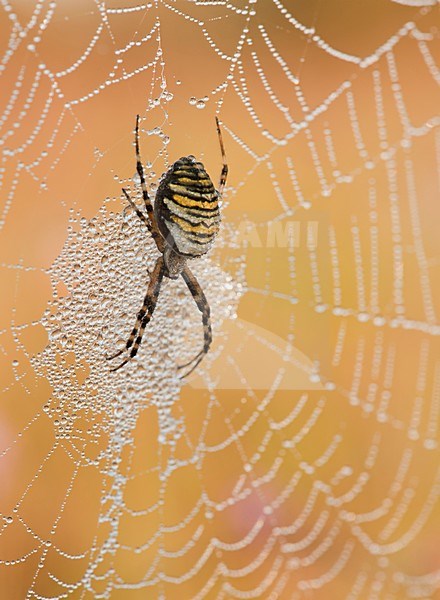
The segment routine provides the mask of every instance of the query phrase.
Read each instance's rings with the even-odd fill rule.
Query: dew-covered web
[[[0,100],[2,296],[0,326],[1,389],[0,414],[0,587],[4,598],[340,598],[355,599],[437,598],[440,585],[438,540],[440,369],[438,305],[440,256],[438,247],[440,148],[438,2],[420,0],[332,1],[235,0],[130,2],[97,0],[34,2],[0,0]],[[158,253],[145,228],[121,196],[122,185],[142,207],[133,146],[135,115],[141,116],[141,150],[152,197],[161,173],[181,155],[194,154],[202,159],[216,182],[222,166],[213,115],[221,119],[230,172],[222,204],[223,226],[213,251],[190,265],[210,302],[214,342],[211,352],[186,382],[175,367],[199,352],[203,338],[200,314],[183,282],[166,280],[137,358],[113,374],[105,357],[124,345],[139,309]]]

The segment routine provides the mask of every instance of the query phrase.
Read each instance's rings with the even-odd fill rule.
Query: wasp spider
[[[124,348],[107,358],[111,360],[125,353],[129,353],[122,362],[111,370],[116,371],[136,356],[146,327],[151,319],[156,306],[163,277],[176,279],[181,275],[189,289],[202,316],[204,343],[202,350],[189,362],[177,368],[191,367],[182,377],[189,375],[197,366],[208,352],[212,339],[209,304],[201,287],[187,264],[188,259],[200,257],[209,250],[219,229],[220,217],[219,203],[226,181],[228,170],[220,125],[216,116],[217,131],[223,163],[218,191],[214,186],[202,163],[197,161],[193,156],[182,157],[173,164],[162,178],[156,194],[153,208],[147,189],[139,148],[139,115],[137,115],[135,133],[136,165],[141,184],[143,198],[146,214],[137,207],[125,189],[121,190],[138,216],[152,235],[160,254],[151,273],[146,295],[142,307],[138,313],[136,322]]]

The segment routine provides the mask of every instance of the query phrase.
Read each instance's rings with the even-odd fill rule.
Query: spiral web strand
[[[2,100],[0,107],[2,285],[0,439],[0,585],[11,599],[114,598],[308,598],[387,599],[439,597],[438,543],[440,478],[438,439],[440,404],[438,211],[440,152],[438,2],[382,0],[370,18],[385,24],[362,41],[337,28],[345,3],[244,0],[126,2],[0,2]],[[190,265],[210,302],[215,345],[185,388],[175,367],[198,353],[202,339],[200,316],[183,282],[166,281],[137,359],[111,375],[103,357],[123,346],[141,303],[157,254],[145,228],[119,195],[122,185],[142,206],[133,148],[134,116],[141,113],[141,149],[153,198],[160,174],[182,153],[202,156],[214,180],[221,167],[213,116],[220,116],[230,172],[223,202],[223,226],[214,252]]]

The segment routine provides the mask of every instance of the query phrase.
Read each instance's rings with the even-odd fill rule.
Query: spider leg
[[[133,209],[136,213],[137,215],[146,226],[150,232],[151,234],[152,232],[152,228],[150,222],[147,217],[143,214],[133,201],[124,187],[122,190],[126,198]]]
[[[143,305],[138,313],[135,325],[127,341],[124,349],[120,350],[113,355],[106,357],[109,360],[113,359],[131,349],[128,357],[120,364],[116,367],[110,370],[115,371],[122,367],[136,356],[141,343],[143,334],[147,325],[151,319],[156,306],[162,281],[165,271],[165,266],[163,256],[160,256],[157,260],[154,269],[150,275],[150,279]]]
[[[145,207],[147,211],[149,226],[147,226],[160,252],[163,252],[164,246],[164,242],[159,230],[151,201],[148,192],[146,184],[145,177],[140,154],[139,137],[139,114],[136,117],[135,137],[136,159],[136,167],[141,183],[142,193]]]
[[[217,131],[219,140],[222,158],[222,162],[223,164],[219,183],[219,187],[218,191],[220,196],[222,195],[223,191],[227,178],[228,171],[228,167],[221,130],[219,121],[216,115],[216,121]]]
[[[204,335],[204,344],[202,349],[193,359],[186,363],[178,366],[178,369],[185,368],[192,364],[192,366],[188,372],[181,376],[181,378],[187,377],[199,364],[207,353],[212,341],[212,333],[210,317],[210,307],[203,291],[195,276],[193,275],[188,266],[185,266],[181,274],[196,303],[197,306],[202,314],[202,319]]]

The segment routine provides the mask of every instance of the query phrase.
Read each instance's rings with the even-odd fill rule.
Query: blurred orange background
[[[0,596],[9,600],[29,598],[262,598],[373,599],[440,598],[439,510],[440,474],[438,434],[440,404],[439,247],[439,8],[436,2],[333,0],[154,1],[137,5],[131,0],[34,2],[5,0],[0,9],[1,245],[0,351]],[[145,293],[143,257],[156,258],[151,243],[137,252],[143,239],[135,219],[127,220],[121,185],[136,195],[133,137],[136,113],[141,115],[141,150],[151,192],[164,170],[181,155],[195,154],[217,183],[222,164],[213,116],[220,117],[229,168],[223,207],[223,230],[208,258],[193,266],[211,304],[214,335],[212,351],[192,376],[181,382],[173,366],[185,352],[185,339],[201,344],[202,324],[189,294],[170,281],[148,337],[159,345],[144,341],[136,361],[110,378],[104,355],[126,339]],[[119,295],[134,283],[124,277],[131,268],[140,274],[130,302]]]

